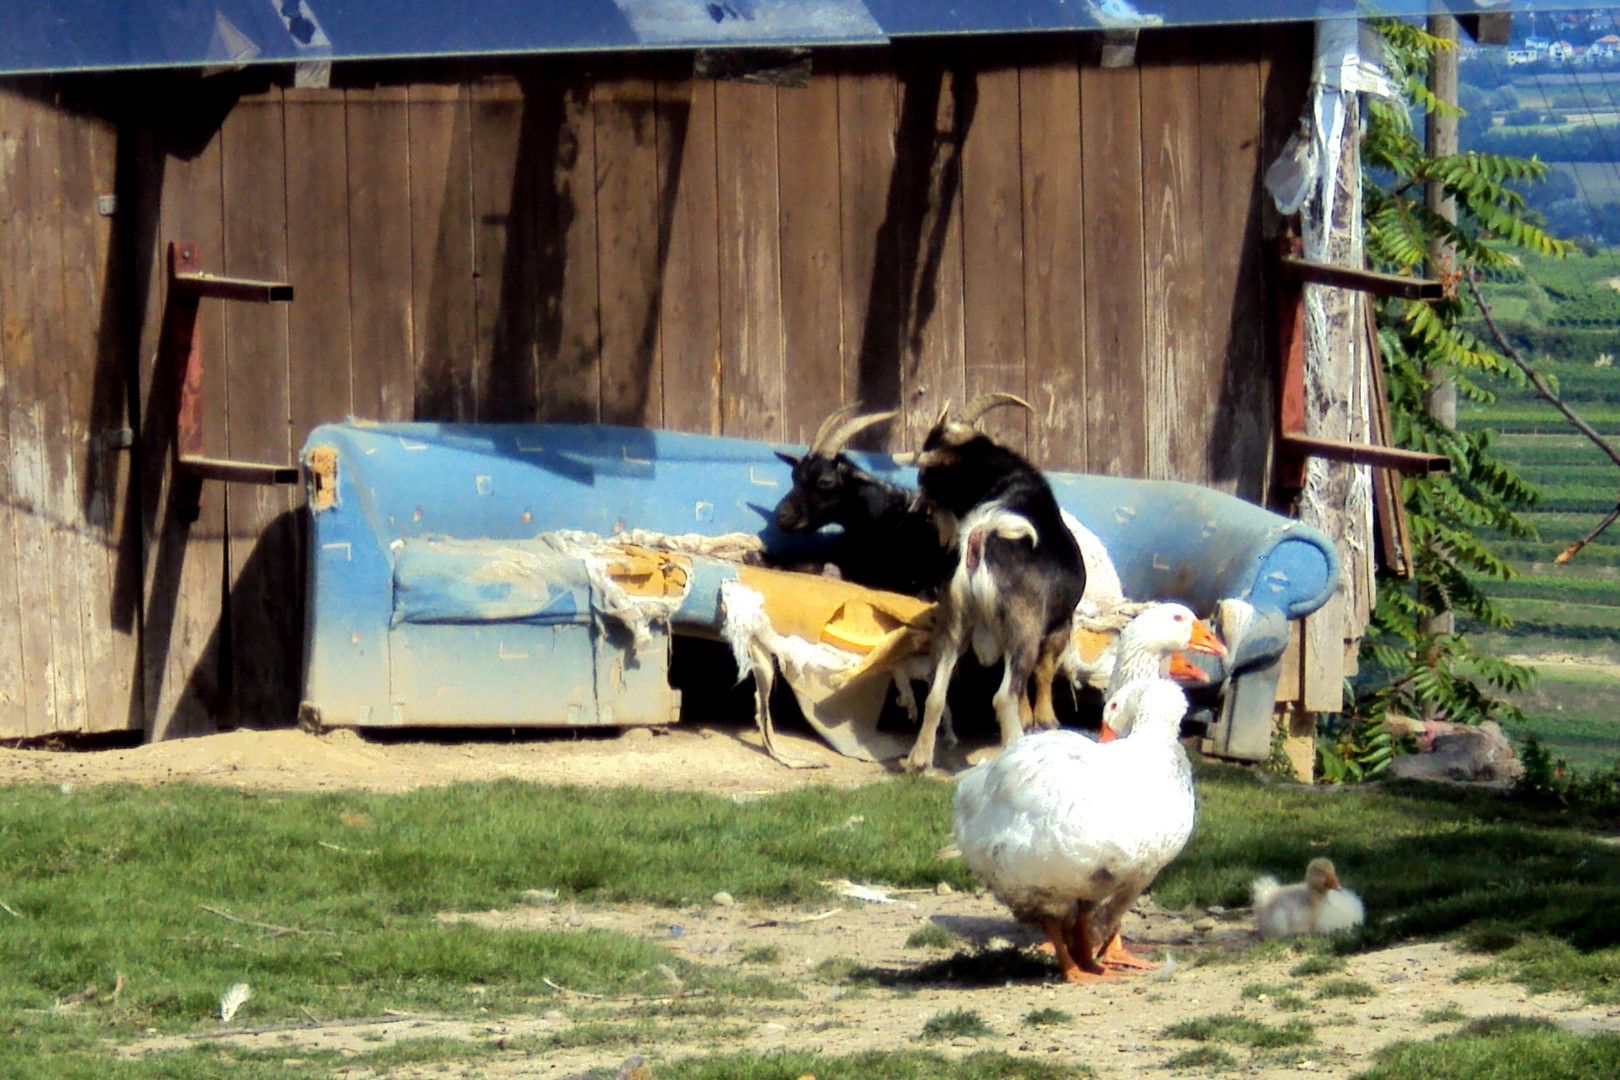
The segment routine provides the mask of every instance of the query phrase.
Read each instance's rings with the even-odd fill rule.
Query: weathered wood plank
[[[1086,331],[1085,354],[1088,441],[1085,468],[1091,472],[1132,478],[1148,475],[1146,412],[1150,404],[1144,370],[1144,255],[1140,75],[1137,68],[1105,69],[1088,65],[1081,68],[1082,197],[1085,249],[1094,255],[1088,260],[1084,297]]]
[[[352,408],[358,417],[394,421],[412,419],[415,398],[412,320],[412,233],[408,88],[386,87],[347,90],[346,154],[348,165],[348,272],[352,313],[350,333]]]
[[[527,307],[535,308],[539,388],[538,419],[562,422],[594,422],[602,417],[601,339],[596,194],[596,163],[591,81],[582,65],[547,64],[544,80],[527,82],[523,156],[518,168],[532,173],[535,211],[534,235],[539,257],[538,293],[512,297],[508,309],[528,322]]]
[[[975,50],[972,76],[977,106],[962,149],[962,188],[964,392],[968,397],[992,390],[1028,394],[1025,337],[1023,193],[1018,55],[1015,46],[990,44]],[[983,431],[1021,453],[1028,449],[1029,416],[1020,409],[999,409],[983,418]]]
[[[228,524],[228,656],[231,722],[286,723],[295,715],[302,650],[299,605],[287,603],[289,583],[299,581],[293,491],[287,487],[209,484],[205,498],[224,497]],[[289,277],[288,164],[284,138],[286,111],[281,90],[241,99],[224,120],[221,133],[224,210],[224,254],[220,270],[228,275],[283,281]],[[292,460],[289,319],[286,304],[225,303],[225,365],[228,457],[276,463]]]
[[[25,256],[8,308],[10,407],[13,493],[17,509],[21,633],[30,704],[27,735],[79,730],[87,713],[79,583],[68,534],[75,494],[69,453],[65,445],[66,410],[60,385],[74,373],[64,369],[63,255],[60,245],[61,126],[59,113],[38,96],[13,98],[14,180],[10,189]]]
[[[666,251],[661,271],[658,341],[663,426],[675,430],[717,434],[720,429],[720,331],[718,250],[715,243],[718,210],[715,144],[715,83],[690,79],[690,60],[664,59],[659,68],[657,91],[658,182],[660,194],[660,226]]]
[[[657,339],[660,275],[657,88],[644,63],[618,63],[600,75],[593,92],[595,195],[598,241],[597,271],[600,282],[600,385],[601,419],[608,423],[656,427],[663,417],[662,378],[658,368]]]
[[[481,421],[533,420],[537,411],[538,382],[534,304],[538,299],[535,172],[540,149],[525,137],[525,126],[534,124],[525,111],[533,107],[516,81],[502,79],[473,84],[470,99],[470,142],[476,344],[472,378],[475,418]]]
[[[41,630],[48,644],[48,629],[27,618],[26,600],[21,591],[31,573],[22,532],[33,530],[29,510],[21,505],[16,477],[18,446],[12,435],[13,417],[23,409],[22,367],[25,361],[31,363],[32,349],[24,288],[27,275],[18,271],[28,265],[23,199],[8,199],[0,205],[0,618],[11,631],[0,635],[0,736],[21,737],[30,734],[32,715],[44,713],[43,702],[29,706],[44,688],[36,675]],[[26,103],[17,90],[0,86],[0,189],[11,191],[26,183],[27,157],[20,154],[26,142]]]
[[[896,136],[899,98],[889,50],[847,50],[838,55],[839,191],[843,384],[845,397],[873,410],[900,407],[900,257],[901,225],[909,210],[896,171]],[[908,420],[903,416],[883,429],[870,431],[857,445],[903,449]]]
[[[287,155],[286,206],[287,280],[294,285],[296,300],[284,310],[288,327],[289,398],[292,453],[296,453],[310,429],[321,423],[341,420],[353,411],[351,388],[351,332],[349,174],[346,104],[343,90],[291,90],[285,91],[285,140],[295,150]],[[368,234],[356,233],[356,247],[370,244]],[[290,457],[273,456],[261,459],[270,462],[290,461]]]
[[[845,401],[840,309],[842,297],[839,204],[839,147],[838,74],[824,71],[814,74],[807,89],[784,89],[777,94],[778,151],[780,175],[783,350],[784,373],[792,388],[784,403],[783,432],[787,441],[808,442],[823,418]]]
[[[1253,35],[1234,31],[1220,35],[1199,63],[1199,151],[1204,244],[1203,265],[1208,356],[1215,367],[1206,374],[1207,414],[1212,422],[1206,433],[1207,483],[1253,501],[1263,497],[1271,447],[1274,385],[1266,345],[1266,313],[1262,227],[1264,192],[1259,183],[1265,163],[1261,158],[1261,89],[1259,55]]]
[[[947,402],[960,403],[964,396],[961,203],[962,147],[975,116],[977,93],[973,78],[955,51],[907,49],[895,50],[903,90],[896,171],[905,202],[900,218],[900,386],[907,423],[905,445],[917,446],[939,410]]]
[[[144,616],[142,638],[144,718],[148,738],[154,741],[212,731],[215,716],[226,707],[221,634],[226,571],[225,494],[217,485],[206,491],[195,523],[186,515],[185,485],[175,481],[172,470],[179,357],[164,347],[169,242],[183,240],[196,242],[205,268],[224,269],[221,135],[194,136],[186,129],[200,123],[213,103],[207,97],[185,103],[159,99],[142,111],[139,196],[143,196],[136,209],[140,259],[145,278],[145,302],[141,333],[141,467],[144,535],[147,539]],[[206,455],[226,456],[225,304],[204,304],[199,311],[198,327],[205,390],[200,408]]]
[[[1206,389],[1218,369],[1211,363],[1206,331],[1198,124],[1198,69],[1190,38],[1183,36],[1145,38],[1139,48],[1142,143],[1143,250],[1146,286],[1144,356],[1146,371],[1148,476],[1160,479],[1175,478],[1203,483],[1208,477],[1207,439],[1215,427]]]
[[[1023,162],[1024,320],[1028,398],[1037,410],[1030,441],[1031,457],[1045,467],[1074,470],[1084,466],[1088,439],[1086,417],[1085,326],[1079,297],[1085,286],[1086,257],[1082,210],[1080,91],[1077,40],[1061,36],[1025,46],[1020,75],[1020,149]]]
[[[475,413],[473,366],[477,335],[476,323],[473,201],[472,197],[470,96],[464,86],[417,84],[409,87],[409,168],[411,200],[412,335],[415,382],[414,417],[419,420],[471,420]]]
[[[716,146],[719,200],[718,229],[722,374],[722,432],[728,435],[770,440],[782,440],[785,390],[781,312],[781,263],[776,88],[740,82],[721,82],[716,85]]]
[[[69,511],[71,555],[79,576],[87,709],[83,731],[114,731],[140,725],[138,643],[130,596],[120,597],[116,545],[122,541],[138,548],[138,536],[120,530],[128,489],[129,454],[108,449],[107,433],[126,424],[126,381],[120,248],[114,241],[113,219],[98,212],[97,197],[116,190],[117,130],[113,124],[87,113],[65,112],[62,116],[61,250],[64,254],[64,346],[61,357],[67,376],[59,385],[65,396],[65,442],[76,494]]]

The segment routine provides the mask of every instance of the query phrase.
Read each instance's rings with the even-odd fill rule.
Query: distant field
[[[1541,673],[1535,688],[1515,700],[1528,716],[1516,738],[1532,734],[1557,756],[1584,770],[1620,762],[1620,523],[1563,567],[1552,561],[1572,541],[1584,536],[1620,498],[1620,467],[1529,388],[1498,380],[1486,384],[1498,397],[1491,405],[1459,402],[1459,424],[1466,429],[1496,431],[1495,452],[1539,491],[1537,507],[1523,515],[1539,535],[1534,541],[1489,534],[1487,542],[1519,575],[1510,581],[1483,579],[1476,582],[1515,623],[1502,632],[1464,620],[1459,628],[1491,655],[1529,657]],[[1577,329],[1553,323],[1620,307],[1609,280],[1620,276],[1620,249],[1559,260],[1525,256],[1523,273],[1509,271],[1483,287],[1494,313],[1564,400],[1600,432],[1620,440],[1620,319],[1611,327]],[[1620,179],[1613,165],[1558,165],[1581,173],[1581,182],[1599,201],[1620,201]],[[1557,662],[1570,656],[1584,658],[1582,663]],[[1615,359],[1599,363],[1603,353],[1612,353]]]
[[[1607,162],[1554,162],[1551,168],[1569,175],[1576,185],[1576,190],[1595,203],[1620,202],[1620,171],[1615,164]]]

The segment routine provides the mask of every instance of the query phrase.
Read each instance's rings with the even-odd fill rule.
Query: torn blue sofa
[[[481,581],[468,570],[502,547],[562,529],[608,536],[636,527],[671,534],[755,533],[771,555],[813,561],[832,537],[784,535],[773,527],[773,509],[792,481],[774,451],[800,448],[739,439],[597,425],[350,423],[317,426],[302,454],[310,505],[304,709],[318,724],[342,726],[573,726],[671,723],[678,715],[678,695],[667,686],[668,631],[712,635],[720,629],[719,586],[736,571],[724,561],[694,558],[689,591],[655,640],[632,648],[600,611],[589,577],[565,561],[521,581]],[[1245,600],[1255,611],[1224,662],[1225,690],[1207,736],[1215,754],[1260,761],[1269,753],[1273,703],[1289,622],[1321,607],[1338,583],[1338,561],[1333,546],[1317,531],[1242,500],[1198,485],[1053,472],[1048,474],[1060,503],[1099,536],[1114,558],[1126,595],[1133,600],[1176,599],[1207,616],[1226,598]],[[916,473],[881,453],[851,456],[874,475],[911,487]]]

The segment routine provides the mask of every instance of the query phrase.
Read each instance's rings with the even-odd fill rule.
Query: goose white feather
[[[1195,806],[1190,764],[1177,738],[1187,699],[1179,687],[1166,679],[1152,678],[1126,686],[1108,706],[1118,714],[1134,713],[1132,737],[1103,745],[1073,730],[1052,730],[1023,737],[996,758],[962,774],[955,793],[953,823],[956,840],[968,865],[1019,918],[1041,924],[1051,940],[1065,978],[1074,983],[1104,972],[1094,955],[1098,941],[1106,938],[1138,895],[1183,847],[1193,827]]]
[[[1305,882],[1283,886],[1273,877],[1261,876],[1252,885],[1258,931],[1262,938],[1276,938],[1307,934],[1329,934],[1362,924],[1365,909],[1358,895],[1340,886],[1333,863],[1325,858],[1316,858],[1308,865]]]

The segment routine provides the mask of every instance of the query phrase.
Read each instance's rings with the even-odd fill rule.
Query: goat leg
[[[1033,683],[1034,698],[1031,723],[1026,725],[1026,729],[1049,729],[1058,726],[1053,699],[1053,685],[1063,652],[1069,643],[1070,627],[1066,625],[1062,630],[1051,633],[1042,642],[1040,652],[1034,668]]]
[[[1002,682],[992,699],[993,707],[1000,731],[1001,743],[1003,747],[1011,745],[1024,733],[1023,714],[1029,708],[1026,690],[1030,671],[1027,665],[1017,663],[1014,656],[1009,654],[1006,659]]]
[[[947,690],[960,654],[960,644],[954,640],[937,642],[937,657],[932,682],[926,699],[922,726],[914,745],[901,765],[906,772],[921,772],[933,767],[937,732],[946,707]]]
[[[821,763],[786,756],[779,751],[775,743],[774,728],[770,706],[770,698],[775,682],[775,660],[762,646],[754,645],[750,649],[756,693],[756,722],[761,734],[763,745],[769,755],[781,765],[795,769],[824,767]]]

